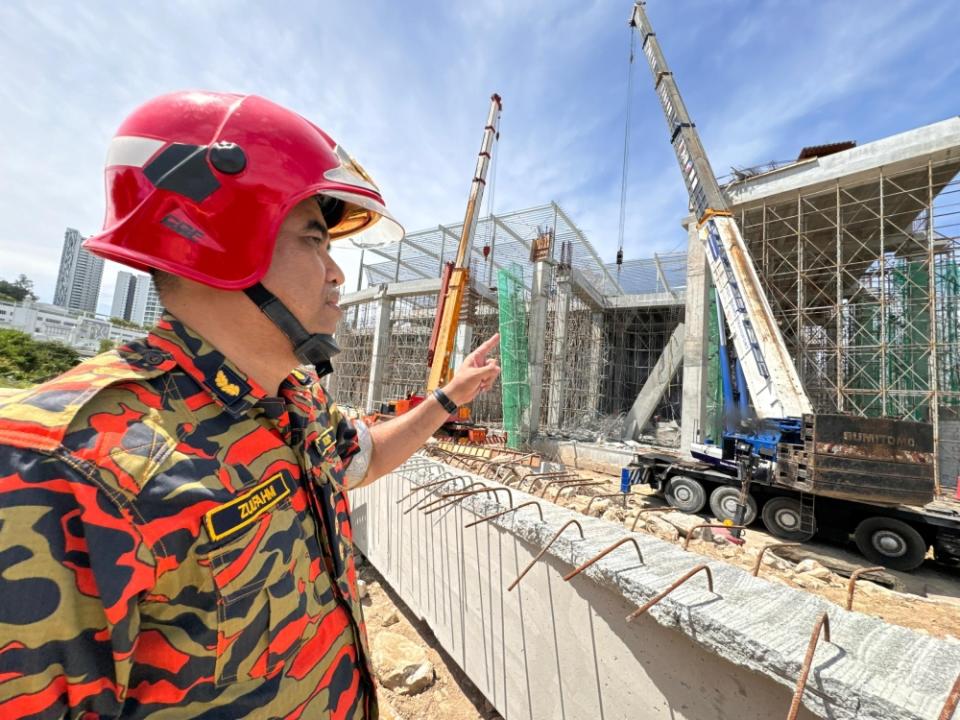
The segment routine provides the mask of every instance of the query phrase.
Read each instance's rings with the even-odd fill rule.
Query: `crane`
[[[468,201],[455,261],[446,263],[443,272],[436,314],[428,352],[429,373],[427,383],[427,393],[431,392],[447,382],[451,374],[451,359],[454,349],[463,299],[469,283],[469,262],[488,170],[492,157],[493,143],[498,137],[497,129],[502,108],[502,98],[496,93],[491,96],[491,101]]]
[[[729,211],[729,206],[716,179],[694,124],[690,117],[641,1],[635,4],[630,24],[639,34],[668,126],[671,142],[685,182],[718,296],[757,416],[761,419],[798,418],[813,411],[812,406],[801,383],[738,227]]]

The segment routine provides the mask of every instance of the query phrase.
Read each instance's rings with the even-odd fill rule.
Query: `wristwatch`
[[[445,410],[449,413],[455,413],[459,407],[440,389],[438,388],[433,391],[433,395]]]

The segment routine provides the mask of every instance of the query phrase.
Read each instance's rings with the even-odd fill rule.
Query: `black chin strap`
[[[301,362],[314,365],[319,376],[323,376],[332,372],[331,357],[341,351],[330,334],[309,333],[283,303],[259,282],[252,286],[244,289],[244,292],[258,307],[288,338],[293,346],[294,353]]]

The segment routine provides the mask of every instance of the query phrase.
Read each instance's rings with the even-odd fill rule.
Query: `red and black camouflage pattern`
[[[283,382],[279,397],[272,397],[216,350],[168,314],[146,340],[97,356],[50,382],[0,400],[0,718],[330,718],[342,720],[377,717],[377,704],[353,559],[349,504],[342,482],[346,464],[359,449],[349,423],[328,400],[315,373],[297,370]]]

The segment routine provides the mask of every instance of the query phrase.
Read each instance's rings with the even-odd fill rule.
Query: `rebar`
[[[951,720],[957,707],[960,702],[960,675],[959,673],[946,700],[938,720]]]
[[[405,500],[411,497],[422,490],[445,484],[454,480],[467,478],[469,476],[463,475],[457,475],[437,481],[417,486],[410,492],[395,502],[395,504],[399,505]]]
[[[468,528],[481,523],[490,521],[497,518],[516,511],[528,506],[536,506],[541,521],[545,521],[539,501],[532,500],[520,504],[515,507],[510,508],[491,515],[480,518],[465,525],[464,527]]]
[[[562,578],[568,582],[574,577],[610,553],[614,550],[628,542],[633,543],[641,563],[645,564],[640,547],[635,538],[629,536],[620,539],[606,548],[598,554],[575,569]]]
[[[804,659],[787,718],[787,720],[796,720],[816,650],[821,634],[821,628],[825,642],[830,642],[830,627],[828,613],[824,612],[820,617],[814,627]]]
[[[441,495],[439,498],[435,499],[421,507],[420,510],[424,510],[428,508],[445,502],[449,499]],[[467,490],[474,487],[479,486],[487,487],[486,484],[481,481],[476,481],[464,487],[463,490]],[[406,510],[405,510],[403,514],[407,514],[418,506],[425,499],[430,496],[428,495]]]
[[[575,519],[571,519],[563,525],[547,543],[544,547],[519,574],[517,578],[508,586],[508,591],[512,591],[529,571],[533,566],[547,551],[565,530],[572,525],[576,526],[579,531],[581,540],[584,539],[584,533],[581,524]]]
[[[487,487],[467,492],[461,492],[442,495],[441,499],[455,498],[443,505],[425,511],[423,515],[428,515],[460,502],[468,497],[482,493],[493,493],[496,499],[496,493],[501,492],[507,492],[510,505],[512,508],[514,503],[512,492],[509,488],[485,488]]]
[[[589,515],[589,513],[594,501],[598,499],[605,499],[613,497],[622,497],[624,501],[624,507],[627,507],[627,498],[630,496],[626,493],[611,493],[607,494],[604,494],[593,496],[588,503],[583,513]]]
[[[846,610],[851,611],[852,609],[854,594],[857,580],[866,573],[871,572],[883,571],[886,569],[880,565],[875,567],[859,568],[852,573],[848,581],[847,590]]]
[[[577,483],[573,483],[559,487],[556,494],[554,497],[553,502],[557,502],[562,492],[569,489],[574,489],[602,485],[606,485],[607,481],[600,480],[598,481],[588,481]]]
[[[794,547],[800,547],[802,543],[777,543],[762,547],[759,553],[752,572],[753,576],[757,577],[760,569],[763,558],[766,552],[775,548]]]
[[[641,508],[638,512],[631,527],[631,531],[635,531],[636,525],[640,517],[644,514],[648,513],[673,511],[678,509],[673,506],[667,506],[663,507]],[[675,527],[674,529],[679,537],[679,531]]]
[[[644,613],[657,604],[675,590],[682,585],[694,575],[701,571],[706,573],[708,584],[708,589],[712,594],[714,591],[713,579],[711,569],[706,564],[702,564],[695,567],[686,573],[669,586],[663,591],[652,598],[639,608],[626,617],[626,621],[630,622]]]

